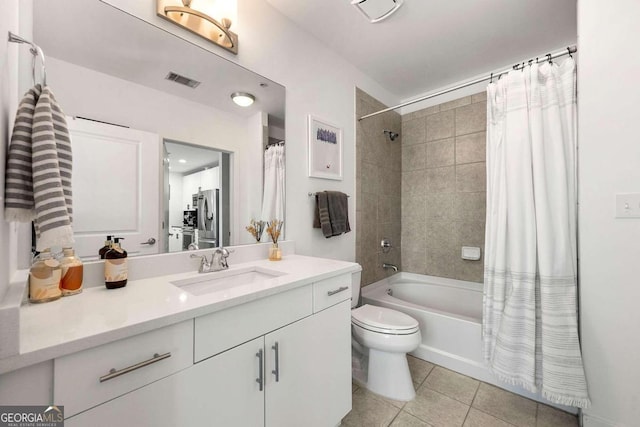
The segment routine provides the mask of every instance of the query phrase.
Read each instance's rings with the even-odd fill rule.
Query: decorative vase
[[[270,249],[269,250],[269,255],[268,259],[271,261],[278,261],[282,259],[282,254],[281,250],[278,246],[278,243],[273,243]]]

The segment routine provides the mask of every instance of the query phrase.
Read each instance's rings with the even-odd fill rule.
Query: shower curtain
[[[285,194],[285,175],[284,144],[278,144],[268,147],[264,154],[264,188],[261,220],[269,221],[275,219],[284,220]]]
[[[560,65],[553,63],[533,64],[521,70],[514,70],[487,88],[487,212],[486,218],[483,329],[483,352],[492,372],[501,380],[534,392],[541,391],[543,397],[554,403],[584,408],[590,404],[580,350],[577,325],[576,168],[576,97],[575,62],[569,57]]]

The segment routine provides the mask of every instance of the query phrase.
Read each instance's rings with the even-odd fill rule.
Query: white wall
[[[255,146],[261,146],[261,141],[251,141],[249,130],[251,124],[250,120],[150,88],[107,75],[54,58],[50,56],[47,60],[47,79],[66,115],[86,117],[156,133],[163,138],[210,147],[234,153],[234,162],[239,162],[243,169],[262,170],[261,151],[255,155]],[[244,218],[249,218],[254,207],[250,203],[233,207],[237,220],[232,231],[232,239],[242,236]],[[234,175],[232,196],[255,192],[254,183]],[[260,204],[259,198],[252,204]],[[252,202],[256,198],[247,198]]]
[[[593,0],[578,0],[578,44],[580,55],[578,66],[579,118],[580,268],[582,346],[588,384],[593,406],[584,411],[585,426],[637,426],[640,421],[640,312],[637,305],[640,300],[640,219],[614,219],[614,197],[615,193],[640,192],[640,146],[638,122],[640,118],[640,91],[637,86],[640,69],[640,57],[638,53],[640,4],[637,0],[619,0],[612,2]]]
[[[224,51],[155,16],[155,0],[132,2],[125,0],[105,0],[141,18],[190,40],[199,45],[286,86],[286,181],[286,239],[295,239],[297,253],[347,260],[355,260],[355,231],[342,236],[325,239],[319,230],[312,229],[313,200],[306,193],[322,190],[339,190],[351,195],[349,213],[352,229],[355,230],[355,105],[354,87],[359,87],[386,104],[398,103],[398,99],[344,59],[329,50],[319,41],[294,24],[262,0],[238,0],[238,20],[231,29],[239,34],[239,55],[235,56]],[[307,114],[313,114],[342,127],[344,143],[343,151],[344,177],[343,181],[334,181],[308,178],[307,159]]]
[[[0,211],[0,255],[0,270],[2,274],[0,278],[0,301],[5,296],[9,280],[15,267],[10,266],[9,259],[9,246],[10,225],[4,221],[4,182],[6,151],[9,143],[11,127],[11,123],[14,117],[15,101],[15,94],[17,87],[17,47],[4,43],[0,43],[0,159],[0,183],[2,207]],[[0,18],[0,34],[6,34],[9,30],[17,31],[18,12],[17,0],[12,0],[4,5]]]
[[[183,211],[186,210],[186,204],[184,204],[183,195],[183,176],[179,173],[170,173],[169,176],[170,191],[169,210],[169,227],[178,226],[176,227],[181,227],[183,223]],[[190,206],[191,202],[189,202]]]

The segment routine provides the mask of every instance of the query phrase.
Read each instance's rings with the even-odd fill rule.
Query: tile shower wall
[[[401,246],[401,174],[402,136],[392,142],[382,131],[387,129],[401,134],[401,116],[394,111],[356,123],[356,261],[363,267],[362,282],[363,287],[394,273],[392,270],[383,270],[382,263],[392,263],[401,268],[400,250]],[[358,117],[387,107],[358,88],[356,89],[356,117]],[[381,250],[380,242],[384,237],[390,239],[394,247],[387,254]]]
[[[401,193],[402,199],[401,222],[402,261],[403,271],[478,282],[483,282],[483,261],[467,261],[461,259],[461,246],[476,246],[481,248],[484,256],[484,242],[486,199],[485,143],[486,129],[486,94],[483,92],[407,114],[402,117],[402,176]]]

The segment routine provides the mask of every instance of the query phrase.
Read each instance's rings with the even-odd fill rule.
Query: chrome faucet
[[[192,258],[200,258],[201,262],[197,273],[206,273],[219,271],[228,269],[229,267],[227,260],[230,254],[234,250],[229,250],[223,247],[219,247],[214,250],[210,261],[206,255],[202,255],[192,254],[189,256]]]
[[[398,269],[396,265],[388,263],[383,263],[382,266],[383,269],[393,269],[395,273],[396,271],[397,273]]]

